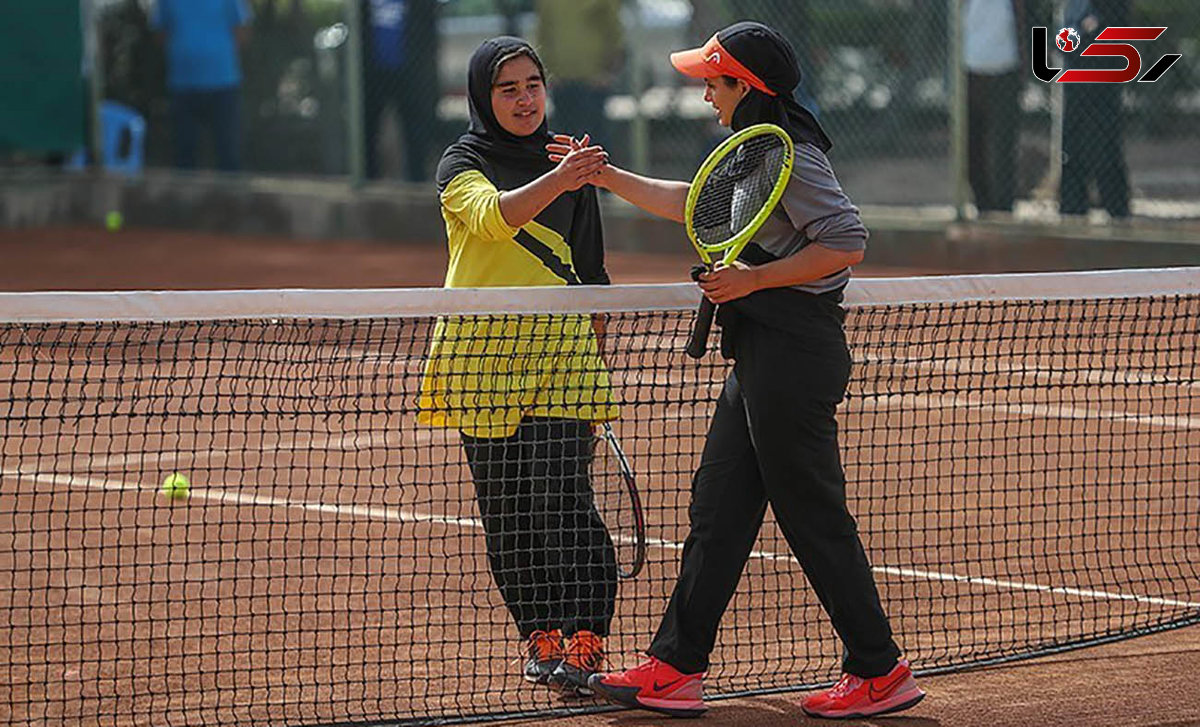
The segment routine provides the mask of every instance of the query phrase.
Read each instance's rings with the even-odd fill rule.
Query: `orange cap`
[[[670,61],[675,68],[685,75],[696,78],[712,78],[726,75],[743,80],[754,88],[771,96],[777,95],[759,77],[747,68],[724,47],[714,34],[703,47],[676,52],[670,55]]]

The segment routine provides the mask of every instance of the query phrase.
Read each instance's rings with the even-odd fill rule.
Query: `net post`
[[[103,142],[103,133],[100,113],[104,94],[105,70],[102,45],[103,39],[100,29],[100,15],[101,11],[96,0],[84,0],[81,6],[84,37],[84,52],[90,71],[90,77],[87,90],[90,119],[87,143],[89,148],[92,173],[104,175]]]
[[[346,65],[347,141],[348,170],[350,186],[355,189],[363,187],[365,180],[364,96],[363,80],[363,19],[359,0],[346,0],[345,17],[349,28]]]
[[[633,115],[630,121],[633,168],[637,173],[648,174],[650,163],[650,140],[648,120],[643,112],[642,98],[646,88],[646,73],[642,50],[644,43],[643,25],[640,8],[635,3],[631,7],[632,28],[630,28],[633,42],[629,46],[629,60],[632,64],[631,75],[631,91],[633,98]]]
[[[963,59],[963,10],[961,0],[947,0],[949,12],[949,52],[948,67],[950,71],[950,126],[951,142],[949,171],[952,182],[952,198],[957,222],[965,220],[969,194],[967,162],[967,97],[966,80]]]

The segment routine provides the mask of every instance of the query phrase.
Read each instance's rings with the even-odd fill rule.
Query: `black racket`
[[[616,551],[619,576],[623,578],[635,578],[645,565],[646,541],[644,514],[633,469],[609,423],[602,423],[597,432],[592,467],[592,483],[598,509],[607,526]]]

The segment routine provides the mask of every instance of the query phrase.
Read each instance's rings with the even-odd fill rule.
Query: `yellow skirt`
[[[619,417],[609,374],[600,356],[589,315],[494,315],[441,318],[436,324],[422,382],[418,405],[418,421],[425,425],[456,428],[469,436],[495,438],[513,435],[522,419],[528,416],[553,417],[595,422],[611,421]]]

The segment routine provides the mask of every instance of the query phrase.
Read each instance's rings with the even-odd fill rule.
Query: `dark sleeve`
[[[1092,12],[1096,15],[1100,29],[1112,26],[1123,26],[1128,24],[1130,4],[1129,0],[1091,0]]]
[[[582,188],[577,192],[574,218],[571,227],[569,245],[571,249],[575,270],[580,282],[586,285],[607,285],[611,282],[605,267],[603,229],[596,188],[589,185]]]
[[[436,184],[440,194],[452,180],[460,174],[467,171],[479,171],[490,178],[480,156],[460,143],[456,142],[448,147],[443,154],[436,169]]]

